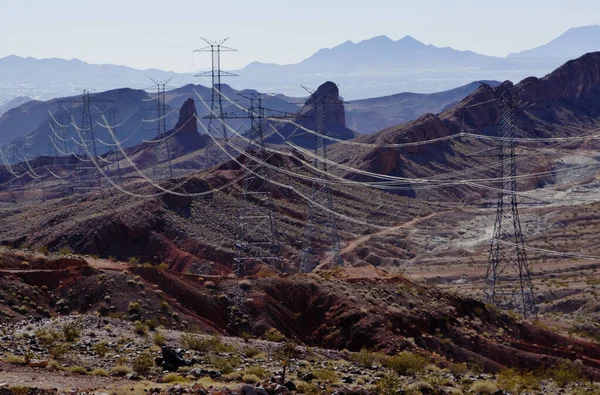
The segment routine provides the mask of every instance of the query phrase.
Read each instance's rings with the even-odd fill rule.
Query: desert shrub
[[[110,373],[115,375],[118,376],[124,376],[133,373],[133,371],[129,366],[122,364],[118,364],[112,368],[110,372]]]
[[[578,382],[585,380],[585,376],[583,371],[582,366],[579,365],[570,361],[564,361],[557,366],[550,369],[545,372],[545,376],[550,379],[554,380],[559,386],[564,386],[571,383]]]
[[[49,346],[62,339],[62,334],[58,331],[42,329],[37,329],[34,333],[38,342],[45,346]]]
[[[242,289],[247,290],[251,288],[252,283],[247,279],[244,279],[240,281],[239,280],[238,284]]]
[[[169,266],[167,263],[163,262],[162,262],[158,265],[158,269],[161,270],[166,270],[170,267]]]
[[[400,384],[399,376],[394,372],[388,372],[377,382],[377,386],[380,392],[385,395],[394,395],[398,393],[398,389]]]
[[[322,393],[321,390],[317,384],[301,381],[296,383],[297,391],[298,393],[312,395],[317,395]]]
[[[61,255],[66,256],[64,255],[69,255],[73,254],[73,251],[68,247],[63,247],[58,250],[58,254]]]
[[[55,359],[59,360],[69,351],[69,347],[67,344],[63,343],[59,343],[55,344],[48,350],[50,355]]]
[[[256,349],[258,348],[250,347],[246,347],[243,352],[245,357],[248,358],[252,358],[259,354],[260,354],[260,350]]]
[[[276,350],[275,354],[275,358],[281,361],[287,361],[297,356],[299,352],[295,343],[291,341],[287,340]]]
[[[6,362],[10,364],[21,365],[26,365],[27,363],[25,357],[21,356],[14,355],[12,354],[8,354],[5,359],[6,359]]]
[[[134,313],[138,313],[140,310],[140,303],[136,302],[130,302],[128,305],[128,311],[130,314]]]
[[[98,355],[98,356],[103,357],[107,354],[108,350],[108,344],[104,341],[103,341],[96,343],[93,347],[94,352]]]
[[[227,352],[231,352],[235,351],[235,347],[229,345],[224,343],[219,336],[215,335],[210,338],[202,338],[189,333],[185,333],[180,336],[180,344],[185,348],[196,351],[202,352],[206,352],[213,351],[219,353]]]
[[[519,372],[513,369],[505,369],[497,375],[497,384],[500,389],[511,393],[512,394],[519,395],[524,392],[531,389],[534,390],[539,389],[539,380],[532,372]]]
[[[158,346],[162,346],[166,344],[166,337],[161,333],[162,332],[156,331],[152,339],[154,344]]]
[[[101,368],[96,368],[90,372],[91,375],[100,376],[104,377],[109,376],[109,371],[106,370]]]
[[[244,383],[251,384],[255,384],[260,382],[260,378],[258,376],[251,374],[245,374],[242,376],[242,380]]]
[[[359,365],[364,367],[371,368],[375,362],[376,358],[374,353],[368,350],[368,349],[364,347],[357,353],[352,353],[350,357],[351,361],[352,361]]]
[[[242,361],[238,357],[232,356],[228,358],[217,356],[213,356],[211,359],[211,363],[214,368],[220,371],[224,374],[228,374],[232,372]]]
[[[49,250],[48,246],[44,245],[39,247],[38,248],[38,252],[44,255],[48,255],[49,254]]]
[[[333,370],[329,369],[318,369],[313,372],[317,380],[324,381],[326,381],[332,384],[336,383],[339,381],[339,377],[337,373]]]
[[[187,381],[185,378],[178,374],[174,373],[170,373],[162,377],[162,382],[165,383],[183,383]]]
[[[242,331],[241,335],[240,333],[240,339],[241,337],[244,341],[245,342],[249,342],[252,338],[252,334],[246,331]]]
[[[261,366],[255,365],[257,366],[252,366],[245,369],[246,374],[258,376],[259,378],[263,379],[267,377],[267,371],[263,368]]]
[[[81,320],[77,319],[64,324],[62,328],[63,335],[65,340],[70,343],[75,341],[81,336],[82,326]]]
[[[154,359],[149,352],[142,352],[133,362],[132,367],[135,372],[141,375],[147,375],[152,369],[154,365]]]
[[[224,352],[234,352],[236,349],[232,346],[223,342],[220,336],[216,335],[215,335],[210,338],[210,342],[211,346],[214,351],[219,353]]]
[[[158,326],[158,322],[157,322],[154,320],[149,319],[144,322],[144,323],[150,330],[155,331]]]
[[[28,395],[31,389],[30,387],[20,386],[13,386],[8,389],[8,391],[10,394],[19,395]]]
[[[382,358],[382,364],[387,367],[395,371],[401,375],[420,373],[424,371],[428,363],[427,358],[417,354],[408,351],[404,351],[394,356]]]
[[[135,328],[135,332],[139,334],[140,335],[146,335],[147,333],[147,327],[140,321],[135,321],[134,328]]]
[[[73,366],[67,369],[67,370],[71,372],[71,373],[83,375],[87,375],[88,371],[87,373],[86,369],[80,366]]]
[[[191,350],[201,352],[206,352],[212,349],[209,340],[207,339],[196,336],[190,333],[182,333],[180,336],[180,343],[182,347]]]
[[[50,360],[48,363],[47,367],[48,369],[57,370],[62,370],[62,366],[61,365],[58,361],[54,360]]]
[[[496,385],[492,382],[483,380],[484,381],[478,381],[474,382],[471,386],[471,391],[477,394],[484,395],[493,395],[496,391],[497,393],[498,389]]]
[[[285,336],[275,328],[270,328],[265,332],[265,336],[266,340],[273,342],[282,342],[285,338]]]

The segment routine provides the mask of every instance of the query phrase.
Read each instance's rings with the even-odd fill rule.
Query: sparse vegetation
[[[152,369],[154,365],[154,359],[150,353],[146,351],[139,355],[133,362],[132,367],[135,372],[141,375],[147,375]]]

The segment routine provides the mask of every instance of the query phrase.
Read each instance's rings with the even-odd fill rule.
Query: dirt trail
[[[353,252],[355,249],[374,237],[381,236],[393,233],[396,231],[415,225],[422,221],[429,219],[440,214],[446,213],[448,211],[443,211],[441,212],[435,212],[423,217],[418,217],[406,222],[396,226],[390,227],[385,229],[368,235],[362,236],[356,239],[347,242],[345,246],[341,249],[340,254],[341,255],[347,254]],[[321,270],[328,265],[331,261],[331,257],[327,257],[322,263],[317,266],[314,270]]]
[[[72,374],[62,371],[57,371],[46,369],[24,367],[8,364],[0,361],[0,387],[13,387],[17,386],[34,387],[48,389],[56,388],[62,392],[67,392],[74,389],[85,389],[90,390],[103,389],[107,387],[113,387],[117,384],[125,382],[121,379],[101,377],[102,376],[84,375],[86,376]]]
[[[418,224],[418,223],[443,213],[445,212],[435,212],[423,217],[417,217],[409,221],[402,224],[379,231],[368,235],[363,236],[353,240],[349,241],[343,249],[342,247],[341,253],[342,255],[353,252],[357,247],[363,244],[369,240],[374,237],[386,235],[405,228]]]

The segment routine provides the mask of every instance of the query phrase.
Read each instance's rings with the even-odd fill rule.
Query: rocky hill
[[[576,136],[593,131],[599,125],[600,107],[600,52],[594,52],[569,62],[543,78],[528,78],[515,85],[508,81],[493,88],[483,86],[456,105],[436,115],[427,114],[414,121],[386,129],[374,135],[357,137],[356,142],[371,144],[400,144],[442,138],[458,134],[462,131],[498,137],[496,126],[499,120],[497,99],[505,92],[516,95],[523,103],[522,108],[517,110],[517,137],[557,137]],[[453,140],[402,148],[367,147],[347,146],[339,144],[331,149],[334,161],[346,163],[353,167],[375,173],[406,177],[428,177],[489,163],[494,160],[493,147],[499,145],[470,138],[458,138]],[[528,172],[535,168],[543,168],[547,166],[543,161],[519,161],[520,171]],[[483,178],[496,174],[487,170],[477,174]],[[348,173],[347,177],[357,179],[366,178]],[[581,143],[561,145],[568,148]],[[466,192],[460,192],[456,195],[464,198]],[[483,156],[475,153],[486,150]]]

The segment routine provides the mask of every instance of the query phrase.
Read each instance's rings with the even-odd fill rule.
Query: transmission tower
[[[263,95],[259,93],[246,93],[238,95],[249,100],[250,104],[246,117],[250,119],[251,126],[247,151],[246,171],[243,181],[243,189],[240,197],[241,201],[238,219],[238,232],[236,246],[239,253],[234,260],[233,272],[239,275],[244,275],[246,268],[246,263],[250,261],[261,261],[270,265],[280,266],[282,261],[281,250],[274,213],[274,206],[271,193],[266,189],[270,175],[270,170],[261,162],[267,162],[269,156],[265,148],[264,137],[264,125],[265,113],[268,112],[269,119],[296,119],[299,115],[264,108],[262,104]],[[228,113],[225,118],[233,118]],[[252,156],[258,159],[249,158]]]
[[[90,159],[90,153],[94,159],[98,157],[95,134],[93,126],[91,107],[92,103],[111,103],[112,101],[95,97],[93,98],[88,90],[83,90],[82,94],[79,98],[67,99],[62,99],[60,102],[61,107],[64,103],[81,103],[82,107],[82,117],[81,126],[76,126],[79,130],[81,137],[77,156],[85,160]],[[94,188],[101,188],[100,181],[100,174],[96,171],[96,167],[92,165],[85,165],[81,161],[75,168],[76,185],[75,190],[88,190]]]
[[[108,164],[107,168],[110,170],[111,163],[115,165],[114,171],[116,172],[119,184],[122,184],[122,174],[120,164],[121,159],[119,154],[119,150],[115,145],[107,154],[107,158],[110,163]],[[112,126],[112,131],[116,136],[119,110],[114,108],[109,110],[109,121]]]
[[[343,260],[341,256],[341,250],[331,191],[328,183],[313,180],[311,198],[308,204],[307,221],[303,237],[303,244],[300,263],[300,271],[309,272],[317,266],[321,257],[325,254],[329,254],[334,265],[339,266],[343,264]],[[331,101],[323,93],[317,94],[307,89],[314,101],[316,116],[316,131],[314,167],[323,171],[315,174],[317,179],[325,179],[328,171],[326,160],[327,156],[327,148],[323,137],[327,134],[325,123],[326,106]],[[325,249],[317,245],[317,236],[324,229],[328,245]],[[319,217],[317,213],[321,206],[326,208],[325,217]]]
[[[151,79],[155,84],[157,88],[157,105],[156,109],[157,117],[157,139],[162,139],[155,150],[156,162],[153,168],[154,179],[158,179],[173,178],[174,175],[173,170],[171,149],[169,143],[169,139],[166,135],[167,130],[166,121],[167,114],[166,93],[166,88],[171,79],[164,81],[158,81]]]
[[[515,98],[509,91],[499,98],[500,131],[502,138],[498,153],[501,165],[499,177],[501,185],[497,200],[497,210],[493,236],[490,248],[485,281],[484,298],[485,302],[501,308],[517,310],[527,317],[536,315],[536,307],[530,273],[518,211],[516,175],[515,134],[516,129],[515,114],[517,108],[522,107],[522,103]]]
[[[211,114],[207,117],[208,121],[208,133],[217,132],[216,138],[221,138],[228,142],[228,135],[227,128],[223,120],[224,116],[221,92],[221,78],[236,76],[238,75],[221,70],[221,52],[226,52],[237,51],[236,49],[230,48],[223,45],[229,38],[216,41],[209,40],[202,38],[208,45],[193,52],[210,52],[212,61],[211,71],[204,72],[194,76],[197,77],[211,77],[212,84],[211,91]],[[228,160],[229,158],[217,147],[212,143],[212,139],[209,139],[205,152],[206,152],[207,161],[212,161],[217,163],[221,162],[221,159]],[[214,120],[218,121],[216,126]]]

